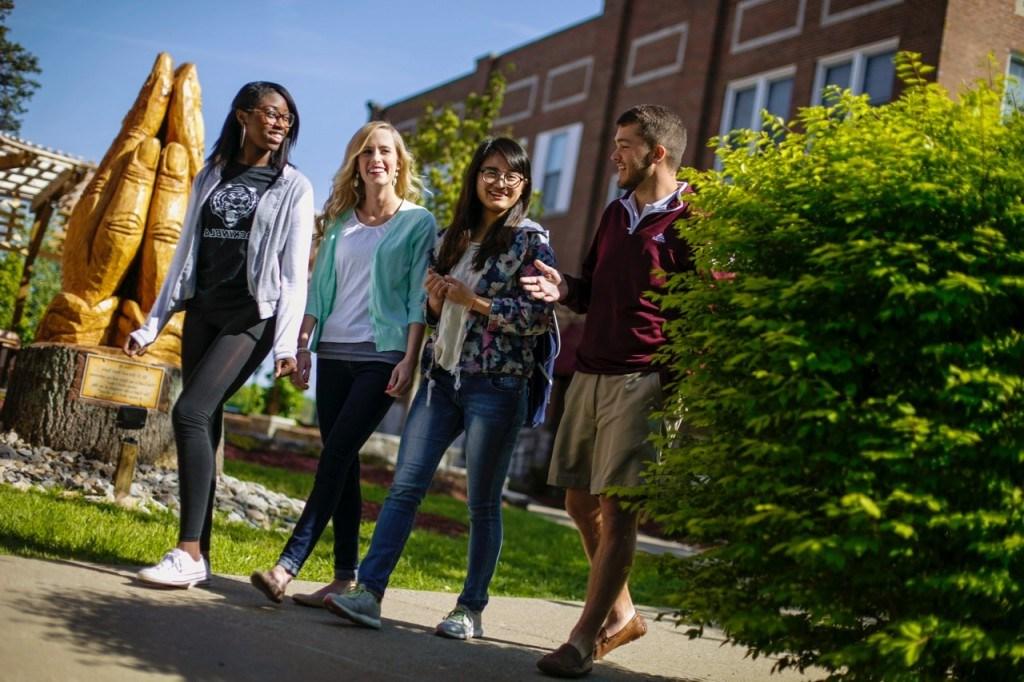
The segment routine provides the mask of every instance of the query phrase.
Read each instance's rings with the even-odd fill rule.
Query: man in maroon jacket
[[[645,294],[664,286],[664,278],[655,271],[670,273],[693,269],[690,247],[672,225],[689,214],[683,198],[691,189],[675,179],[686,143],[686,131],[679,117],[660,105],[638,105],[618,117],[613,159],[618,171],[618,185],[629,192],[606,207],[580,277],[567,276],[542,263],[535,263],[542,275],[522,278],[523,287],[541,300],[558,301],[587,316],[577,356],[577,369],[568,391],[549,472],[549,484],[566,487],[566,509],[578,527],[591,566],[584,609],[565,644],[536,663],[543,672],[560,677],[586,676],[594,662],[615,648],[643,636],[648,628],[630,598],[627,581],[636,545],[637,515],[606,492],[611,486],[637,486],[645,465],[657,458],[648,437],[654,427],[650,414],[661,405],[663,378],[651,360],[664,341],[664,314]]]

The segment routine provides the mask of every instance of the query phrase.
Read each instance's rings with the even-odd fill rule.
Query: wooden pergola
[[[22,316],[29,289],[34,262],[39,256],[60,259],[60,247],[63,243],[63,233],[51,235],[51,250],[43,249],[48,227],[55,215],[66,219],[59,221],[61,231],[72,209],[95,170],[96,164],[58,151],[0,133],[0,250],[12,251],[23,255],[25,260],[20,286],[15,303],[11,327],[16,328]],[[31,216],[32,224],[27,243],[21,238],[26,208]]]

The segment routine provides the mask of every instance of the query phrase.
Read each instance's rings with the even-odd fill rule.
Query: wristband
[[[303,353],[308,354],[312,353],[311,352],[309,348],[298,348],[297,350],[297,354],[301,354]]]

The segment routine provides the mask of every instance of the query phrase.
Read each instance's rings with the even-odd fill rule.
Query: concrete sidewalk
[[[434,637],[433,626],[454,604],[454,595],[393,589],[384,600],[384,628],[380,632],[355,627],[324,611],[300,607],[289,601],[273,606],[250,586],[246,578],[215,576],[211,588],[186,590],[149,589],[133,580],[134,569],[71,561],[44,561],[0,555],[0,676],[5,680],[269,680],[418,680],[544,680],[534,666],[537,658],[560,644],[579,613],[580,604],[537,599],[493,598],[484,617],[486,637],[467,643]],[[593,669],[592,680],[704,680],[720,682],[755,682],[769,679],[772,660],[745,658],[743,650],[723,646],[715,633],[693,642],[669,622],[652,622],[648,636],[616,651]],[[811,679],[789,672],[770,678],[783,681]],[[289,591],[312,590],[317,586],[297,580]]]

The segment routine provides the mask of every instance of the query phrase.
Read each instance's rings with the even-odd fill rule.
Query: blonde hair
[[[399,164],[395,186],[396,193],[400,198],[415,201],[420,197],[423,182],[416,173],[414,160],[408,151],[401,135],[391,124],[385,121],[372,121],[363,125],[353,136],[347,145],[344,162],[333,178],[331,191],[322,212],[317,219],[317,236],[322,237],[328,226],[344,212],[357,206],[365,199],[365,185],[359,178],[357,158],[365,147],[370,136],[376,131],[382,129],[388,130],[392,134]]]

